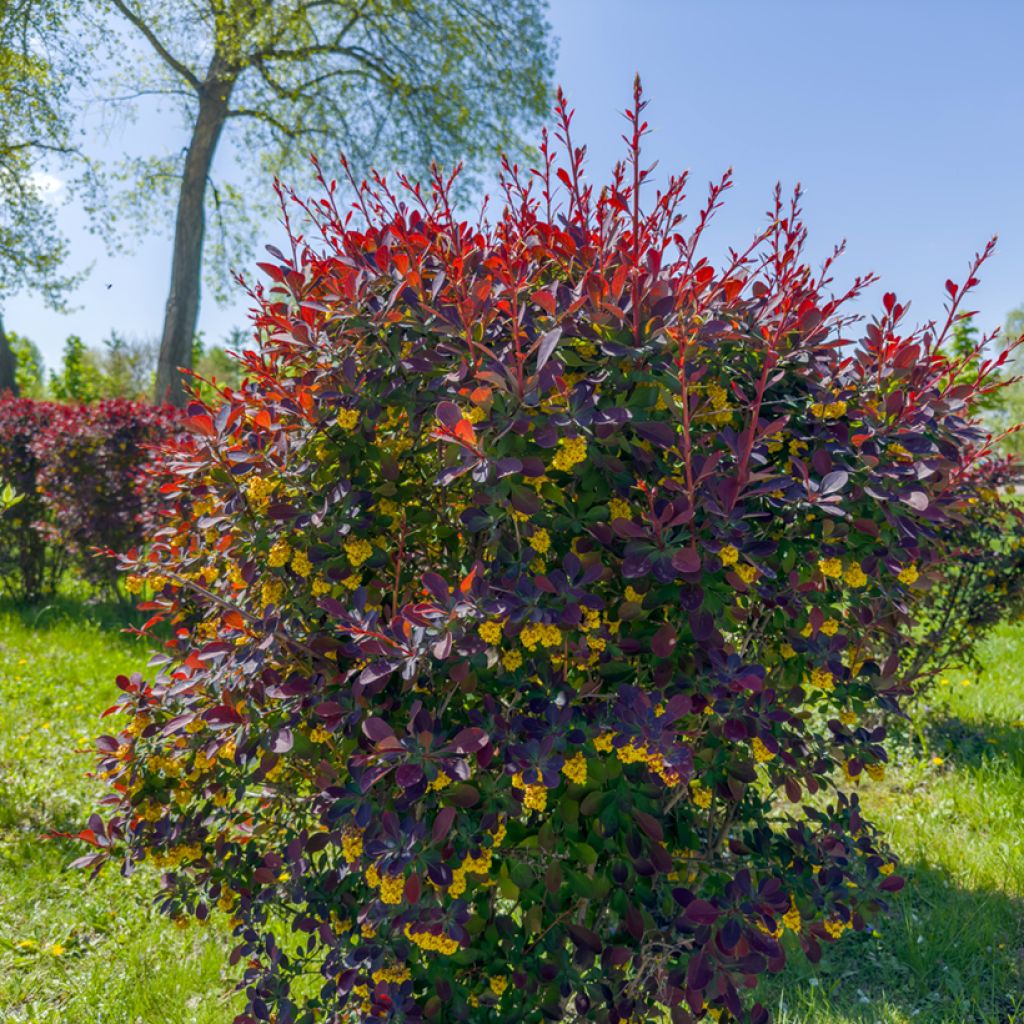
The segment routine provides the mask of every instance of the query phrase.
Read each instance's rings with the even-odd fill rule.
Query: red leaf
[[[457,812],[455,807],[449,806],[441,809],[435,818],[433,823],[431,836],[434,843],[439,843],[443,841],[448,834],[456,818]]]

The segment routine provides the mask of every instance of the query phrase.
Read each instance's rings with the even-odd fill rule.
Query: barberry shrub
[[[163,479],[156,445],[173,435],[180,417],[174,408],[125,399],[107,399],[80,405],[53,404],[48,430],[35,442],[41,466],[37,481],[50,514],[50,539],[54,545],[67,553],[82,576],[99,589],[113,590],[120,574],[111,553],[122,553],[140,544],[147,527],[152,527]]]
[[[0,573],[5,589],[20,599],[33,600],[53,591],[65,570],[71,567],[96,587],[113,589],[119,577],[116,562],[109,555],[136,547],[153,523],[162,477],[154,445],[172,435],[181,416],[174,409],[124,400],[108,400],[86,405],[8,398],[0,399],[0,479],[12,484],[24,499],[0,514]]]
[[[931,583],[939,535],[971,497],[964,481],[987,448],[970,412],[988,377],[964,387],[942,347],[965,289],[951,283],[944,324],[903,330],[904,309],[891,294],[861,334],[845,310],[869,278],[834,296],[830,260],[818,271],[805,264],[799,204],[777,196],[768,227],[717,267],[700,254],[700,238],[730,181],[718,182],[691,226],[682,220],[683,178],[674,178],[644,206],[642,95],[629,112],[627,160],[599,192],[586,183],[564,101],[536,172],[503,163],[504,208],[493,224],[459,221],[450,205],[451,181],[358,184],[355,210],[340,210],[333,180],[312,203],[288,195],[315,227],[262,267],[271,284],[255,288],[261,350],[245,354],[247,380],[215,406],[190,405],[190,433],[171,454],[170,517],[122,567],[154,596],[141,605],[172,631],[151,678],[120,678],[123,730],[99,740],[99,770],[114,788],[82,837],[97,846],[80,865],[152,863],[163,869],[161,909],[180,920],[226,912],[245,1001],[237,1021],[623,1021],[767,1020],[754,990],[761,975],[865,927],[903,882],[859,804],[857,787],[883,775],[886,753],[878,714],[897,711],[903,686],[898,657],[874,658],[912,594]]]
[[[53,411],[53,404],[26,399],[18,399],[8,396],[0,398],[0,483],[12,486],[21,497],[17,503],[0,510],[0,585],[5,593],[19,600],[32,601],[53,590],[66,564],[66,552],[47,543],[44,531],[47,509],[39,490],[40,456],[36,442],[47,430]]]
[[[994,626],[1009,619],[1019,619],[1024,612],[1024,510],[1015,494],[1020,478],[1020,467],[1012,457],[979,461],[964,482],[965,502],[959,514],[941,532],[935,545],[939,556],[933,582],[927,589],[912,592],[902,626],[893,629],[887,637],[890,653],[899,657],[904,683],[916,698],[926,696],[942,673],[961,668],[979,672],[981,666],[977,650]]]

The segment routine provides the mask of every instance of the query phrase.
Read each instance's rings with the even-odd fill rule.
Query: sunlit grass
[[[92,759],[82,750],[99,729],[98,715],[116,696],[115,675],[143,668],[146,650],[111,626],[119,612],[65,600],[18,613],[0,605],[0,860],[0,1021],[36,1024],[223,1024],[231,1019],[222,972],[224,937],[211,930],[194,927],[182,932],[151,910],[155,877],[142,871],[126,881],[113,870],[91,883],[83,872],[65,870],[69,862],[85,851],[78,843],[41,837],[53,831],[77,832],[88,818],[98,786],[85,777]]]

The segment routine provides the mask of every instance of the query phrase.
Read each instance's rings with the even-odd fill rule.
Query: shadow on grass
[[[826,948],[822,963],[812,967],[796,950],[783,974],[769,982],[762,999],[775,1010],[774,1019],[782,1024],[812,1024],[820,1020],[880,1024],[914,1019],[917,1024],[1024,1024],[1024,903],[1001,892],[960,888],[949,873],[927,865],[904,863],[908,884],[901,896],[894,899],[889,914],[875,922],[878,935],[856,934]]]
[[[965,719],[959,715],[933,716],[927,724],[927,734],[930,754],[954,758],[959,765],[977,767],[994,756],[1006,756],[1015,762],[1022,776],[1024,776],[1024,720],[1019,726],[1003,720],[986,719]]]
[[[119,601],[94,599],[87,595],[69,589],[32,603],[20,602],[8,597],[0,597],[0,616],[10,616],[19,621],[26,628],[42,632],[60,625],[87,623],[97,628],[117,633],[128,626],[142,626],[146,617],[143,613],[137,612],[130,603]]]

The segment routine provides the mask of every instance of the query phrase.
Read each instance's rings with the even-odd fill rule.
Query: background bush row
[[[181,417],[174,409],[121,399],[104,400],[87,405],[0,397],[0,481],[14,486],[21,499],[0,514],[0,583],[7,592],[22,600],[34,600],[53,591],[65,570],[71,568],[99,589],[114,590],[118,576],[115,559],[96,555],[98,550],[123,553],[139,543],[156,508],[161,477],[152,446],[172,436]]]

